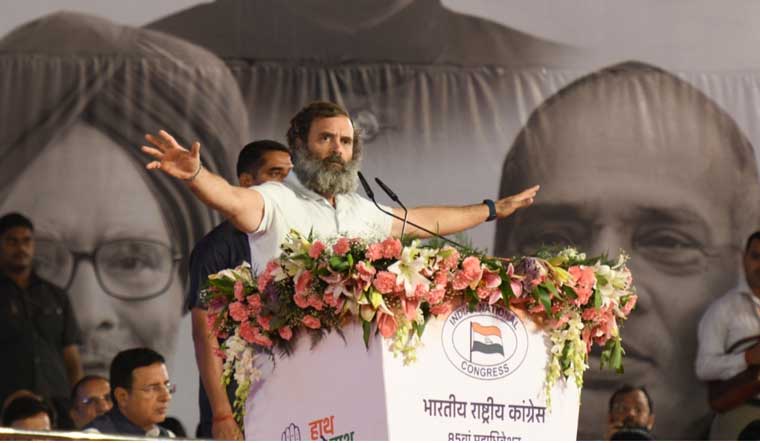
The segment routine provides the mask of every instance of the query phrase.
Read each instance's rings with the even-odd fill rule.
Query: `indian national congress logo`
[[[442,332],[443,347],[449,361],[461,372],[473,378],[484,380],[493,380],[500,379],[514,372],[524,362],[528,349],[528,338],[527,331],[521,320],[509,310],[498,306],[479,305],[473,312],[468,312],[467,306],[463,306],[451,313],[446,320]]]

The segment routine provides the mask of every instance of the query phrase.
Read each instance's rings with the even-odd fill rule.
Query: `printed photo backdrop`
[[[192,245],[219,217],[201,206],[177,183],[141,169],[146,159],[138,151],[143,132],[165,127],[186,141],[201,140],[205,164],[229,178],[242,143],[262,137],[283,140],[290,116],[306,103],[317,98],[337,101],[349,109],[367,141],[363,171],[388,183],[407,205],[476,203],[539,182],[543,187],[534,207],[503,223],[485,225],[467,233],[475,245],[501,255],[527,253],[542,243],[571,242],[590,253],[628,251],[641,303],[624,330],[628,354],[625,376],[601,373],[593,356],[582,400],[579,438],[595,439],[603,436],[608,395],[622,383],[645,384],[654,398],[659,439],[702,438],[710,421],[704,388],[694,375],[696,322],[708,303],[737,282],[741,244],[758,223],[758,177],[754,146],[760,143],[758,57],[749,50],[759,38],[751,19],[757,7],[748,2],[698,2],[685,11],[674,2],[647,6],[637,2],[564,5],[546,2],[485,2],[302,0],[295,2],[224,0],[201,4],[164,0],[159,12],[146,3],[139,17],[131,10],[106,10],[86,2],[72,2],[71,8],[89,14],[57,13],[56,5],[10,25],[0,47],[0,209],[25,211],[36,223],[52,258],[126,241],[132,269],[109,269],[100,263],[40,261],[54,281],[68,287],[86,338],[83,350],[89,371],[103,371],[114,351],[143,343],[174,357],[170,369],[182,388],[172,408],[192,431],[197,419],[195,392],[197,384],[188,322],[181,311],[185,260]],[[643,37],[632,30],[646,22],[653,31]]]

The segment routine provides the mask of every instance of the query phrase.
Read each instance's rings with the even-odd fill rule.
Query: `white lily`
[[[397,277],[396,284],[403,284],[407,296],[412,297],[418,284],[422,284],[428,287],[431,282],[419,272],[427,267],[427,260],[417,247],[418,241],[415,240],[410,246],[404,248],[400,259],[388,267],[388,271],[394,273]]]

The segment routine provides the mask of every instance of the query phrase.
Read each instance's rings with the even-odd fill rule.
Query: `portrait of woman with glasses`
[[[231,179],[231,166],[247,131],[247,117],[236,84],[223,63],[203,49],[158,32],[117,25],[106,20],[81,14],[57,13],[24,24],[0,40],[0,122],[0,213],[18,211],[35,221],[36,244],[35,270],[40,276],[67,290],[83,335],[82,360],[85,373],[106,375],[113,356],[122,349],[147,346],[169,357],[173,354],[183,307],[183,296],[189,252],[197,240],[219,221],[219,216],[203,206],[180,182],[155,174],[147,174],[139,145],[144,133],[164,128],[199,141],[204,147],[203,166]]]

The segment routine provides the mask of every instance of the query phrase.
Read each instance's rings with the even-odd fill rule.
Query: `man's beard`
[[[299,179],[306,187],[323,196],[333,196],[339,194],[353,193],[358,185],[357,173],[359,169],[361,157],[355,152],[353,158],[348,162],[344,162],[338,153],[334,153],[324,159],[320,159],[305,147],[299,147],[293,150],[294,162],[293,169]]]

